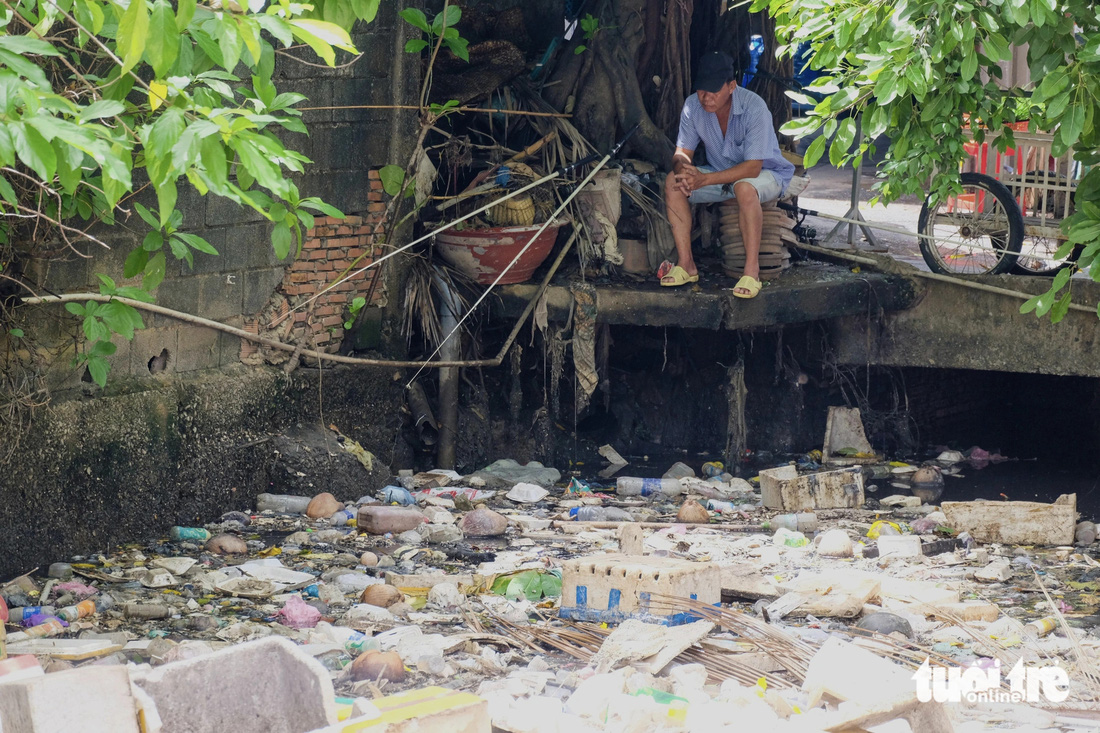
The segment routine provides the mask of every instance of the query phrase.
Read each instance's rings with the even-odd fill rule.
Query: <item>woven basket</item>
[[[492,223],[497,226],[530,226],[534,223],[535,213],[535,207],[534,202],[530,196],[523,196],[501,201],[488,210],[487,216]]]

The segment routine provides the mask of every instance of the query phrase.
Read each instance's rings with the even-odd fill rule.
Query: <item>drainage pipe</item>
[[[454,367],[494,367],[500,365],[526,320],[531,313],[578,236],[575,230],[569,238],[520,317],[516,322],[508,338],[496,356],[490,359],[453,361],[394,360],[353,357],[304,349],[212,320],[153,304],[122,297],[105,295],[97,293],[81,293],[23,298],[22,302],[29,305],[92,301],[105,303],[116,301],[138,309],[219,331],[278,350],[302,355],[322,361],[360,366],[369,366],[406,368],[421,367],[433,368]]]
[[[439,368],[438,397],[438,405],[440,434],[436,462],[439,467],[448,470],[453,469],[455,464],[458,422],[459,368],[452,366]],[[439,304],[439,314],[442,333],[450,333],[457,327],[459,320],[460,301],[457,294],[436,269],[433,274],[433,281],[440,297]],[[462,336],[460,332],[456,338],[447,340],[441,345],[440,354],[442,361],[453,362],[461,359],[461,346]]]

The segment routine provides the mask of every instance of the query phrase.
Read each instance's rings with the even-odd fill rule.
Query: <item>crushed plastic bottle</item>
[[[816,531],[818,527],[818,520],[816,514],[812,512],[803,512],[779,515],[766,522],[763,523],[763,527],[769,530],[782,528],[803,533],[811,533]]]
[[[169,538],[173,541],[207,542],[212,536],[210,532],[202,528],[198,528],[175,526],[169,530]]]
[[[617,479],[616,484],[616,493],[621,496],[641,496],[645,497],[656,496],[676,496],[683,493],[684,486],[677,479],[665,478],[645,478],[624,476]]]
[[[257,510],[261,512],[266,511],[294,514],[304,514],[312,498],[308,497],[288,495],[281,495],[262,493],[257,496]]]
[[[682,462],[676,462],[664,473],[663,478],[673,479],[686,478],[692,478],[696,476],[694,469]]]
[[[381,535],[391,533],[399,533],[416,528],[429,520],[419,511],[412,508],[389,506],[361,506],[358,511],[357,520],[357,526],[361,531],[371,534]]]
[[[725,467],[723,463],[718,461],[703,463],[702,468],[703,477],[712,478],[719,477],[723,475],[725,471]]]
[[[583,506],[581,507],[574,507],[569,510],[570,518],[579,521],[598,521],[621,522],[630,522],[635,521],[632,515],[623,510],[616,507],[601,507]]]

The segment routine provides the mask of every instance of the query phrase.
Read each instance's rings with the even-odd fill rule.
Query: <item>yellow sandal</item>
[[[739,298],[748,299],[755,298],[759,293],[762,287],[762,282],[749,276],[745,275],[739,279],[734,288],[733,295]],[[738,293],[736,289],[743,289],[749,291],[749,294]]]
[[[698,275],[690,275],[681,267],[677,265],[672,268],[660,281],[660,285],[664,287],[678,287],[686,284],[698,282],[699,278]]]

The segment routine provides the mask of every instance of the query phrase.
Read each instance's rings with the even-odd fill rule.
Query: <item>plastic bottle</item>
[[[262,493],[257,496],[257,511],[271,511],[281,513],[304,514],[312,498],[307,497],[288,495],[279,495]]]
[[[157,604],[144,604],[130,603],[123,607],[124,614],[126,618],[144,619],[161,619],[170,617],[173,612],[169,606]]]
[[[811,512],[803,512],[803,513],[779,515],[764,523],[763,525],[765,529],[773,530],[783,528],[788,530],[806,533],[815,532],[818,527],[818,521],[815,513]]]
[[[329,518],[329,522],[334,526],[339,527],[355,524],[356,515],[352,510],[344,509],[336,512]]]
[[[25,606],[16,609],[12,620],[16,623],[24,623],[36,615],[44,615],[51,616],[56,615],[56,609],[52,606]]]
[[[705,478],[713,478],[721,476],[725,471],[724,463],[717,461],[704,463],[702,466],[702,472]]]
[[[1051,633],[1058,625],[1057,619],[1053,617],[1046,617],[1027,623],[1024,628],[1026,635],[1032,638],[1041,638]]]
[[[169,530],[169,538],[173,541],[188,541],[205,542],[211,538],[211,533],[205,529],[188,527],[174,526]]]
[[[7,636],[8,643],[12,643],[37,638],[41,638],[53,636],[66,631],[61,621],[55,618],[52,618],[43,623],[20,632],[16,632]]]
[[[738,505],[732,502],[713,499],[709,499],[706,504],[707,508],[712,511],[723,513],[735,512],[738,511]]]
[[[627,477],[617,478],[616,487],[616,493],[621,496],[675,496],[683,493],[683,485],[676,479]]]
[[[614,507],[603,507],[584,506],[571,508],[569,512],[571,519],[578,521],[598,521],[621,522],[630,522],[635,521],[633,517],[624,510]]]
[[[84,617],[92,615],[96,612],[96,603],[90,599],[58,610],[57,616],[65,621],[72,622]]]
[[[65,581],[71,580],[73,576],[73,569],[70,563],[62,563],[54,563],[49,566],[47,574],[49,578],[53,578]]]
[[[392,533],[398,533],[414,529],[427,521],[426,517],[416,509],[410,508],[390,506],[363,506],[358,509],[357,526],[360,531],[378,535]]]

